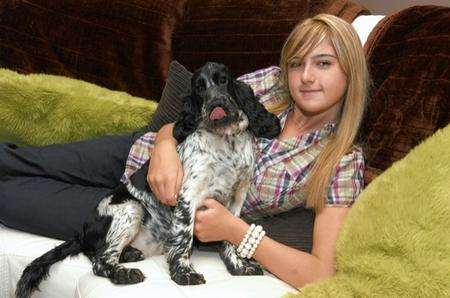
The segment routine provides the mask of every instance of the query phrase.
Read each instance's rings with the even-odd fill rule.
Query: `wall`
[[[385,15],[411,6],[420,5],[435,5],[446,6],[450,7],[450,0],[421,0],[423,1],[417,0],[352,0],[355,2],[362,4],[372,12],[372,14],[381,14]]]

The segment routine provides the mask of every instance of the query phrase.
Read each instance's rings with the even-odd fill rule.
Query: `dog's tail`
[[[25,268],[19,281],[18,281],[15,294],[17,298],[28,298],[35,290],[39,290],[39,284],[49,276],[49,269],[53,264],[62,260],[69,256],[74,256],[81,252],[81,244],[79,239],[73,239],[75,240],[70,240],[63,243],[34,260]]]

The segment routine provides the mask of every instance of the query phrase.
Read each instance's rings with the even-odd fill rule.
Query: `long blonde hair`
[[[303,60],[305,56],[327,38],[331,43],[336,53],[339,63],[347,78],[347,88],[343,98],[342,108],[338,117],[334,132],[328,139],[323,149],[316,159],[310,171],[305,193],[307,206],[315,209],[317,213],[321,211],[325,204],[326,197],[333,177],[337,167],[343,156],[351,150],[354,144],[365,109],[367,98],[367,91],[369,83],[369,76],[363,50],[357,33],[349,23],[335,16],[327,14],[319,14],[300,23],[292,31],[283,45],[280,62],[281,74],[281,83],[287,88],[288,64],[292,58]],[[276,112],[287,108],[290,102],[285,102],[280,105],[268,107],[269,111]]]

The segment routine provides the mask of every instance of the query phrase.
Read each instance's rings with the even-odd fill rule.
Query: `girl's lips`
[[[316,95],[320,93],[322,91],[320,90],[300,90],[299,95],[300,93],[300,96],[306,99],[309,99],[316,98]]]

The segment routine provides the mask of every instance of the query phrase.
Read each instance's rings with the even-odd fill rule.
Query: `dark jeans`
[[[53,145],[42,147],[18,147],[10,143],[0,143],[0,222],[6,226],[16,229],[32,233],[65,240],[69,239],[77,232],[81,231],[83,223],[87,216],[104,196],[118,185],[124,170],[127,157],[130,149],[135,140],[140,137],[143,133],[137,132],[129,135],[119,136],[107,136],[90,140],[66,144]]]

